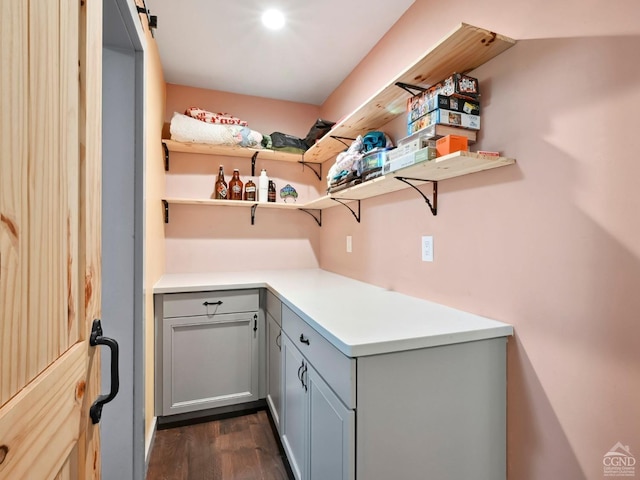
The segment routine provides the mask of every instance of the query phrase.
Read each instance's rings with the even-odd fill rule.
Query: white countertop
[[[432,302],[401,294],[318,269],[226,272],[191,274],[165,274],[154,287],[154,294],[218,290],[227,290],[253,288],[267,288],[347,356],[354,357],[436,346],[513,335],[513,329],[510,325]]]

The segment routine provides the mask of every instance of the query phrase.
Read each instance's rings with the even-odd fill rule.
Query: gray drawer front
[[[319,333],[285,305],[282,304],[282,328],[288,336],[313,367],[324,379],[331,388],[340,398],[348,408],[356,408],[355,388],[356,382],[356,364],[355,360],[344,355]],[[304,340],[308,340],[308,344],[301,341],[301,334]]]
[[[267,290],[266,295],[266,310],[276,322],[280,327],[282,324],[282,303],[274,294]]]
[[[257,311],[259,307],[259,297],[257,288],[252,290],[242,290],[186,293],[165,294],[163,301],[163,318],[184,317],[201,315],[210,316],[220,314],[251,312]]]

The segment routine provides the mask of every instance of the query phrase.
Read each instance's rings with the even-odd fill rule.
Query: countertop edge
[[[397,338],[367,343],[347,343],[335,335],[318,321],[304,311],[304,306],[299,306],[268,280],[268,272],[264,272],[260,281],[256,277],[261,277],[260,272],[253,272],[245,275],[251,279],[230,278],[221,282],[220,277],[242,277],[243,273],[232,273],[226,274],[222,272],[215,274],[219,278],[214,281],[207,281],[208,276],[204,274],[168,274],[162,277],[153,288],[153,294],[185,293],[216,290],[220,291],[259,288],[264,288],[271,292],[290,308],[342,353],[348,357],[353,358],[448,345],[512,336],[514,331],[511,325],[474,314],[453,309],[464,314],[481,318],[494,324],[470,329],[466,328],[460,331],[453,330],[449,332],[426,335],[417,335],[413,337]],[[323,271],[318,269],[308,270],[316,274]],[[343,277],[356,283],[365,283]],[[436,304],[447,308],[453,308],[440,304]],[[371,288],[379,288],[372,284]],[[425,300],[425,302],[436,303]]]

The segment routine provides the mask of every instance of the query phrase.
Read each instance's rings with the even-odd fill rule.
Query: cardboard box
[[[424,148],[427,146],[435,146],[435,141],[440,138],[449,134],[466,136],[468,140],[468,145],[474,144],[477,140],[477,131],[463,128],[445,125],[431,125],[412,134],[402,139],[398,140],[398,145],[417,140],[419,141],[419,148]]]
[[[449,95],[458,94],[473,98],[478,98],[480,94],[479,89],[479,83],[477,79],[463,74],[455,73],[440,82],[445,86],[442,89],[444,95]]]
[[[427,147],[385,163],[382,168],[382,174],[387,174],[409,166],[436,158],[436,149],[433,147]]]
[[[468,142],[467,137],[458,135],[447,135],[436,141],[436,146],[437,156],[443,156],[454,152],[461,151],[468,151]]]
[[[480,151],[480,150],[476,152],[478,155],[483,155],[481,156],[492,158],[496,158],[500,156],[500,152],[494,151]]]
[[[436,109],[442,109],[460,112],[472,115],[480,115],[479,94],[479,83],[476,78],[461,74],[456,73],[433,85],[423,92],[408,99],[407,104],[407,122],[411,123],[416,121],[421,117]]]
[[[464,113],[441,109],[437,109],[412,122],[408,126],[408,136],[426,127],[437,124],[442,124],[467,128],[474,130],[480,130],[480,116],[476,115],[471,115]]]
[[[459,97],[455,95],[450,96],[438,95],[436,104],[434,109],[437,108],[459,112],[461,112],[472,115],[480,115],[480,103],[476,100],[465,99],[464,97]]]
[[[388,153],[387,149],[375,149],[370,152],[364,155],[362,159],[362,171],[365,172],[381,167],[386,161]]]
[[[448,96],[441,94],[439,90],[435,95],[431,96],[427,95],[423,95],[414,97],[409,110],[408,121],[410,123],[430,112],[437,109],[442,109],[466,113],[472,115],[480,115],[480,104],[478,100],[456,94]]]
[[[422,149],[414,153],[414,163],[418,163],[435,159],[437,156],[437,152],[436,147],[430,146]]]
[[[402,143],[398,142],[398,146],[394,149],[389,151],[387,157],[389,161],[394,160],[400,157],[414,152],[422,148],[420,138],[417,137]]]

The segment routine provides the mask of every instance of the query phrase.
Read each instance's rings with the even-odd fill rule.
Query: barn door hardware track
[[[352,214],[357,221],[359,223],[360,223],[361,217],[360,202],[362,202],[358,199],[340,199],[331,197],[331,200],[333,200],[339,203],[347,208]],[[356,213],[348,204],[342,201],[342,200],[349,201],[356,201],[358,206],[357,211],[357,215]]]
[[[137,12],[146,16],[148,24],[149,29],[153,38],[154,36],[154,30],[158,27],[157,20],[157,15],[150,15],[150,10],[146,6],[144,0],[143,1],[143,6],[137,5]]]
[[[407,177],[397,176],[393,177],[405,183],[411,187],[421,195],[429,207],[432,213],[435,217],[437,214],[437,196],[438,192],[437,187],[437,181],[434,181],[422,179]],[[411,181],[431,182],[433,186],[433,205],[427,196],[415,185],[409,182]]]

